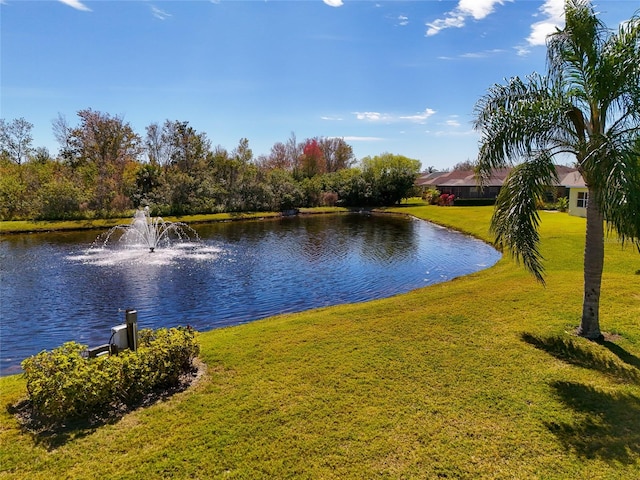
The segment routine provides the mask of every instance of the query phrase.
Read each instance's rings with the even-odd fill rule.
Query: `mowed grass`
[[[77,230],[110,228],[119,225],[128,225],[132,222],[133,210],[130,217],[119,218],[72,220],[30,220],[0,221],[0,234]],[[168,222],[181,222],[189,224],[249,220],[257,220],[281,217],[283,213],[277,212],[232,212],[230,213],[204,214],[177,216],[165,216],[161,218]],[[301,208],[299,212],[305,214],[328,213],[344,213],[350,210],[342,207],[314,207],[312,208]]]
[[[2,410],[0,414],[0,478],[189,478],[298,479],[441,478],[640,479],[640,274],[640,256],[635,248],[621,248],[614,238],[607,241],[601,312],[603,330],[613,335],[605,344],[592,343],[572,335],[581,314],[584,220],[559,213],[541,212],[542,251],[546,259],[547,287],[543,287],[506,256],[491,269],[387,299],[314,310],[203,333],[200,338],[207,375],[195,386],[161,403],[131,413],[113,424],[52,437],[24,433],[5,407],[25,397],[25,383],[18,375],[0,379]],[[435,207],[416,204],[392,210],[431,220],[487,239],[491,207]]]

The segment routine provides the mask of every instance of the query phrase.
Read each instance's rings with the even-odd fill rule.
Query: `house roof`
[[[437,172],[420,176],[415,184],[421,186],[456,187],[474,187],[478,185],[474,170],[454,170],[450,172]],[[502,186],[510,170],[507,167],[503,169],[497,169],[493,170],[490,176],[485,179],[485,186]]]
[[[423,174],[416,180],[416,185],[428,187],[474,187],[478,185],[474,170],[455,170],[450,172],[436,172]],[[585,183],[577,169],[571,167],[559,165],[556,168],[558,179],[557,185],[569,188],[585,188]],[[501,187],[511,170],[511,168],[492,169],[491,175],[484,179],[484,187]]]
[[[586,184],[582,176],[579,171],[574,169],[571,171],[566,173],[563,177],[559,178],[559,183],[563,186],[569,188],[586,188]]]

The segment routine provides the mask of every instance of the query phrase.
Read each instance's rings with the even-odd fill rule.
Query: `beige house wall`
[[[580,192],[588,192],[587,188],[570,188],[569,195],[569,206],[568,213],[575,216],[586,217],[586,208],[579,207],[577,206],[578,194]]]

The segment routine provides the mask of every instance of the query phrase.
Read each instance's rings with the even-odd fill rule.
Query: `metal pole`
[[[125,312],[125,317],[127,329],[127,336],[128,346],[130,350],[135,351],[137,350],[137,311],[134,309],[127,309]]]

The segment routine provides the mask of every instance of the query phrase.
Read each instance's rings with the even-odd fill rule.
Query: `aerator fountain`
[[[112,228],[105,234],[99,237],[97,242],[102,241],[101,247],[106,248],[111,241],[113,236],[118,232],[122,233],[118,240],[125,248],[147,248],[151,254],[159,247],[169,247],[175,242],[190,242],[199,240],[197,233],[185,224],[181,222],[172,222],[163,220],[161,217],[151,217],[149,207],[144,207],[146,208],[137,210],[132,221],[129,225],[118,225]]]

